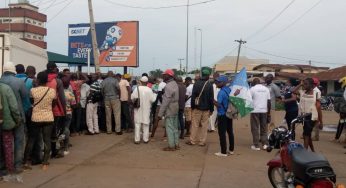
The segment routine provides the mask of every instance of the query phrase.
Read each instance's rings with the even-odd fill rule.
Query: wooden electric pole
[[[238,52],[236,64],[235,70],[235,74],[237,74],[238,70],[238,66],[240,53],[241,49],[241,45],[246,43],[246,41],[243,41],[241,38],[240,40],[236,40],[234,41],[239,43]]]
[[[96,72],[100,72],[99,56],[101,56],[100,55],[97,42],[97,38],[94,19],[92,3],[92,0],[88,0],[89,12],[90,21],[90,25],[92,41],[93,52],[94,60],[95,70]]]

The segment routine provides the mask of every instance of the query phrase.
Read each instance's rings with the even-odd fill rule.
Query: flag
[[[243,68],[235,77],[233,81],[230,86],[231,90],[230,96],[230,100],[232,103],[238,110],[242,118],[248,114],[253,111],[253,103],[252,98],[247,80],[247,73],[245,68]],[[234,96],[234,92],[239,89],[240,93],[236,96]]]

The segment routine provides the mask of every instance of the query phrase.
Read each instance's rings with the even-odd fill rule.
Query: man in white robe
[[[141,129],[143,129],[143,139],[144,143],[148,143],[149,141],[149,131],[150,117],[151,107],[152,103],[156,100],[156,94],[154,94],[152,90],[148,86],[147,88],[148,77],[144,76],[139,80],[141,81],[141,85],[137,87],[136,87],[131,96],[132,101],[139,98],[140,102],[140,107],[134,109],[135,131],[134,130],[135,136],[134,140],[135,144],[139,144],[141,139],[140,134],[141,136]]]

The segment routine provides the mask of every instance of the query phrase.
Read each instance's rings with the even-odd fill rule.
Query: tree
[[[156,69],[151,71],[150,70],[149,74],[151,77],[155,77],[156,78],[161,76],[163,72],[161,69]]]

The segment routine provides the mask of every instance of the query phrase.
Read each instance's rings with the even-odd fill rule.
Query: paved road
[[[214,187],[249,187],[266,188],[271,187],[267,178],[267,171],[266,162],[272,158],[275,154],[262,151],[253,151],[249,149],[251,142],[251,137],[248,117],[235,122],[236,147],[235,155],[225,158],[220,158],[213,156],[219,149],[217,133],[208,134],[208,143],[206,147],[194,146],[189,146],[182,143],[182,150],[174,152],[165,152],[161,150],[167,143],[162,140],[162,128],[149,144],[134,145],[132,134],[125,134],[121,136],[103,134],[96,136],[78,136],[71,139],[73,146],[70,154],[64,158],[51,160],[51,164],[47,171],[42,171],[38,165],[31,171],[24,172],[24,184],[0,183],[0,188],[28,188],[35,187],[60,188],[111,187],[144,187],[156,188],[167,187],[192,188],[199,187],[203,188]],[[345,151],[340,144],[328,141],[333,137],[333,133],[322,133],[320,142],[315,142],[317,151],[324,154],[330,161],[338,177],[338,182],[346,183],[346,158]],[[334,124],[338,121],[335,113],[325,113],[325,124]],[[282,119],[284,113],[278,112],[276,120]],[[298,130],[300,135],[301,128]]]

